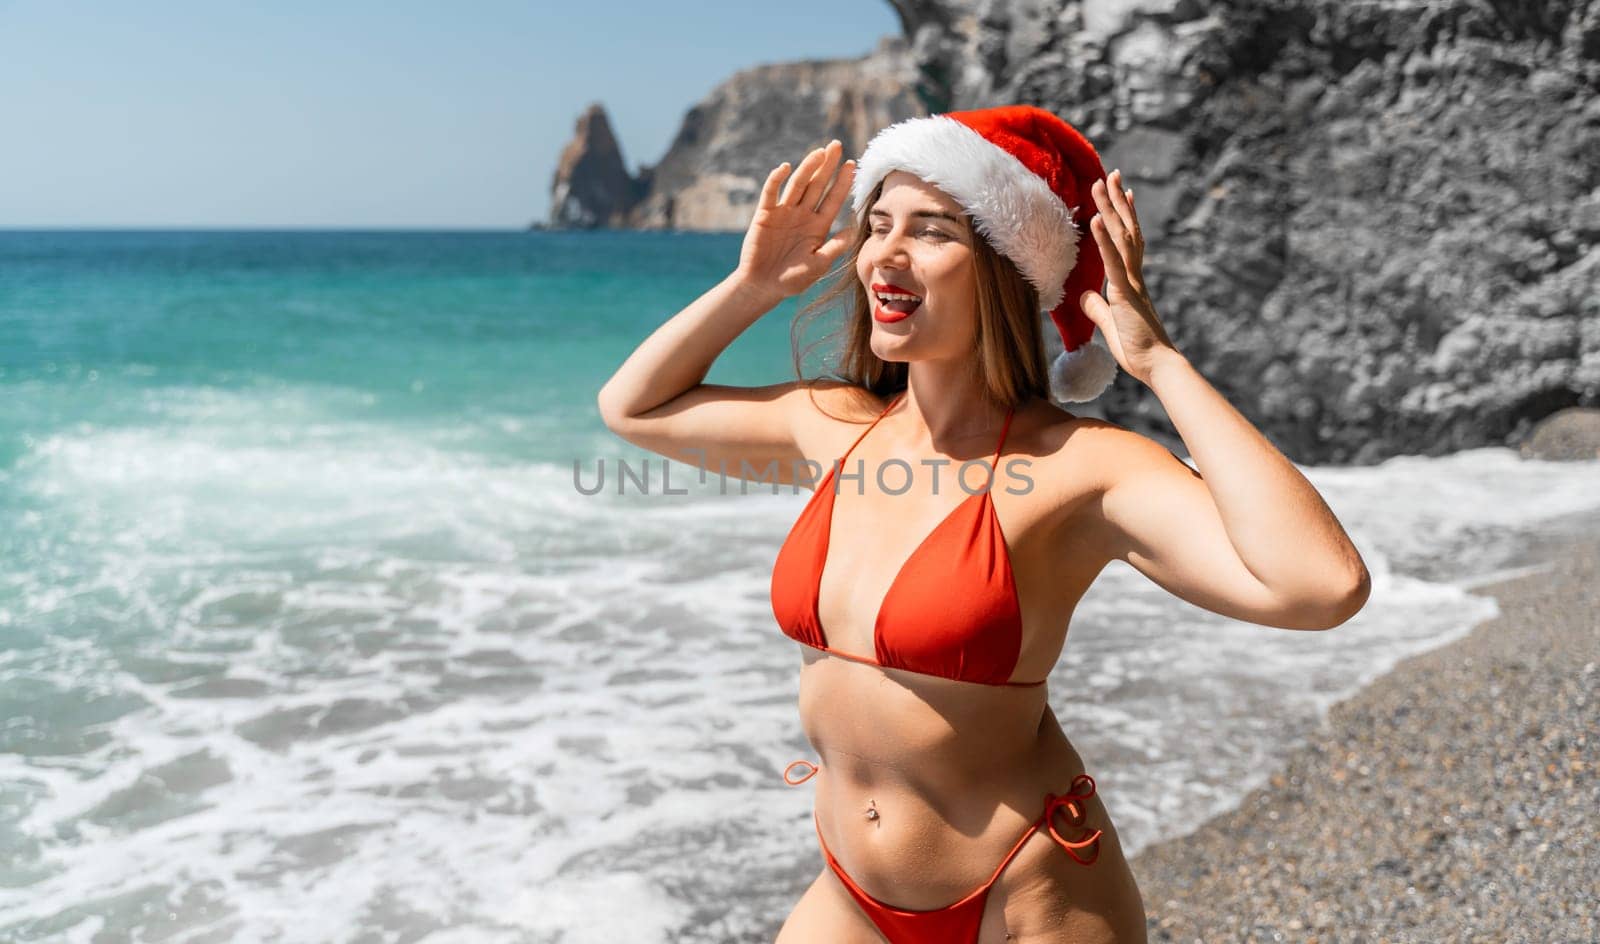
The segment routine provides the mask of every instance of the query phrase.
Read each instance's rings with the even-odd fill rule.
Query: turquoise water
[[[772,560],[804,494],[581,495],[572,464],[639,455],[597,422],[594,393],[638,342],[732,269],[738,236],[648,233],[0,232],[0,940],[175,940],[767,941],[819,867],[808,792],[783,785],[784,765],[812,754],[796,718],[798,651],[775,627],[767,594]],[[1285,633],[1233,622],[1185,604],[1116,562],[1081,602],[1048,699],[1095,776],[1128,850],[1186,830],[1254,787],[1329,705],[1407,654],[1453,638],[1494,610],[1460,581],[1492,567],[1515,530],[1600,503],[1592,464],[1522,462],[1507,450],[1477,450],[1437,459],[1400,458],[1369,469],[1305,469],[1357,541],[1377,579],[1368,610],[1332,634]],[[712,382],[764,385],[790,377],[789,304],[756,323],[712,369]]]
[[[14,462],[28,438],[46,436],[61,423],[117,427],[159,421],[159,392],[196,387],[261,396],[289,388],[319,399],[330,415],[399,426],[483,453],[526,460],[568,456],[574,443],[565,435],[593,417],[593,395],[629,346],[732,269],[738,258],[738,236],[697,234],[545,233],[0,232],[0,379],[9,394],[0,407],[0,462]],[[792,302],[756,324],[718,360],[711,381],[731,383],[770,382],[789,373],[787,324]]]

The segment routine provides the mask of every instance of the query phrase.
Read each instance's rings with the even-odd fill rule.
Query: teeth
[[[878,296],[881,300],[889,301],[890,300],[899,300],[920,301],[920,296],[900,293],[879,293]]]

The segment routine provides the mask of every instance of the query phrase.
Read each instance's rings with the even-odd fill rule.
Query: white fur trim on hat
[[[864,204],[874,187],[893,170],[904,170],[941,189],[968,210],[976,228],[999,253],[1009,258],[1038,293],[1041,310],[1050,311],[1062,301],[1065,280],[1076,262],[1079,233],[1072,219],[1073,211],[1050,188],[1048,184],[1013,155],[956,119],[940,115],[904,120],[881,130],[869,143],[859,161],[852,187],[852,206],[858,218],[867,211]]]
[[[1119,370],[1114,356],[1106,347],[1091,340],[1075,350],[1061,352],[1050,365],[1049,378],[1052,396],[1060,402],[1083,402],[1095,399],[1110,385]]]

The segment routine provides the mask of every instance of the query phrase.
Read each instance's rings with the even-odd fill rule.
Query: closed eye
[[[953,238],[948,234],[935,228],[931,228],[918,233],[919,236],[930,236],[942,239],[948,239]],[[887,228],[875,227],[870,232],[874,235],[884,235],[889,231]]]

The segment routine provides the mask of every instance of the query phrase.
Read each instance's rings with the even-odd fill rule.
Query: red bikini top
[[[820,585],[827,558],[838,471],[852,450],[904,396],[902,392],[868,426],[822,479],[779,550],[772,572],[770,601],[780,629],[798,642],[848,660],[927,675],[986,684],[1032,687],[1048,681],[1009,682],[1021,650],[1021,612],[1005,539],[992,503],[991,487],[1012,414],[1008,412],[991,467],[988,487],[965,498],[923,539],[897,573],[879,607],[873,628],[875,660],[829,648],[819,614]]]

